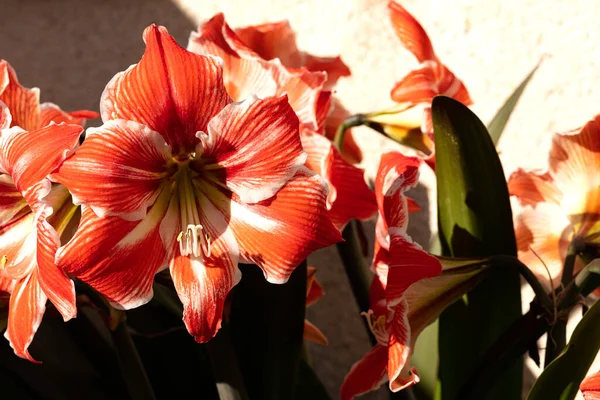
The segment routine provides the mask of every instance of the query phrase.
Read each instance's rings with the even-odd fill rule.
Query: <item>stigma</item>
[[[208,232],[204,231],[203,226],[199,224],[197,225],[190,224],[185,231],[180,232],[177,238],[179,245],[181,256],[187,256],[192,255],[196,257],[200,256],[202,254],[206,257],[210,257],[211,253],[211,238]]]

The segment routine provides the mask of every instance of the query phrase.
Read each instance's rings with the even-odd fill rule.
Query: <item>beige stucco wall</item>
[[[356,112],[375,110],[390,104],[388,94],[392,84],[417,63],[400,45],[389,24],[384,0],[195,0],[97,1],[69,0],[0,0],[0,58],[5,58],[15,67],[24,85],[41,87],[42,100],[56,102],[66,109],[96,109],[103,87],[113,74],[136,62],[143,52],[141,34],[144,27],[153,22],[166,25],[172,34],[184,45],[194,24],[223,10],[232,26],[239,26],[287,18],[296,30],[301,48],[319,54],[341,54],[353,71],[353,77],[340,81],[338,93],[347,107]],[[466,84],[475,102],[474,109],[485,122],[542,56],[547,56],[516,111],[499,145],[507,173],[519,166],[543,167],[551,132],[579,126],[599,111],[600,59],[599,3],[591,0],[555,0],[544,2],[516,0],[407,0],[402,2],[422,23],[430,35],[439,56]],[[324,330],[331,343],[327,348],[311,347],[316,370],[331,391],[335,393],[350,365],[366,351],[368,346],[357,311],[352,305],[350,292],[335,250],[323,250],[310,259],[320,269],[318,276],[328,295],[308,312],[310,319]],[[361,137],[369,155],[365,165],[371,174],[376,168],[376,158],[386,141],[363,130]],[[424,207],[424,211],[414,217],[412,230],[417,240],[426,244],[430,230],[427,224],[435,207]],[[433,181],[430,171],[423,170],[424,187],[417,196],[423,202]],[[368,398],[386,398],[380,394]]]

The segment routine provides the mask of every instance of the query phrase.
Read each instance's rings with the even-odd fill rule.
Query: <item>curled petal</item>
[[[20,85],[15,70],[4,60],[0,60],[0,75],[5,75],[4,83],[0,79],[0,100],[5,103],[10,111],[12,118],[12,126],[18,126],[26,130],[33,130],[40,127],[39,122],[40,115],[39,100],[39,88],[28,89]],[[8,82],[2,91],[1,90],[7,80]]]
[[[581,382],[580,389],[582,393],[585,400],[600,400],[600,372],[586,378]]]
[[[33,362],[37,362],[29,353],[28,348],[32,341],[35,333],[40,325],[45,311],[47,298],[39,283],[37,271],[33,269],[33,272],[21,280],[16,283],[12,292],[9,305],[9,314],[7,327],[5,335],[14,351],[16,355]]]
[[[52,302],[63,317],[66,322],[77,315],[74,282],[68,278],[64,271],[58,268],[55,262],[55,258],[57,250],[60,245],[60,240],[58,234],[50,224],[43,219],[37,222],[37,277],[39,281],[39,285],[47,297]]]
[[[332,57],[319,57],[304,53],[304,61],[303,66],[310,71],[317,72],[325,72],[327,75],[327,79],[323,89],[327,90],[332,90],[339,78],[350,76],[351,72],[348,66],[345,64],[340,56]]]
[[[107,85],[101,99],[101,114],[104,121],[112,119],[124,119],[139,122],[160,133],[168,144],[172,146],[175,155],[182,151],[192,151],[197,141],[195,136],[198,131],[206,132],[207,124],[230,100],[223,83],[221,59],[194,54],[180,47],[163,27],[151,25],[144,32],[146,50],[140,62],[127,70],[116,75]]]
[[[388,360],[388,350],[386,346],[376,345],[359,361],[353,365],[350,371],[345,378],[340,391],[341,400],[350,400],[359,395],[379,388],[383,382],[387,381],[387,376],[386,372]]]
[[[174,284],[180,299],[184,306],[183,320],[189,332],[194,336],[195,340],[201,343],[206,342],[213,338],[220,329],[225,300],[231,288],[239,282],[241,274],[237,266],[238,262],[238,250],[236,241],[223,216],[211,203],[203,198],[201,206],[202,214],[201,221],[202,225],[211,236],[210,255],[203,254],[198,257],[177,255],[170,263],[170,269]]]
[[[160,186],[167,173],[167,164],[171,157],[171,150],[160,134],[137,122],[121,120],[110,120],[100,127],[88,129],[88,136],[79,150],[60,167],[51,178],[65,185],[71,192],[75,202],[89,204],[99,217],[118,216],[130,220],[142,219],[146,214],[147,208],[155,201]]]
[[[89,207],[83,206],[81,221],[78,230],[72,239],[56,253],[59,267],[82,280],[104,295],[115,306],[124,309],[131,309],[147,303],[153,296],[152,286],[154,275],[166,264],[166,253],[160,234],[160,222],[166,211],[167,199],[159,198],[143,220],[137,221],[129,221],[116,217],[99,218]]]
[[[313,324],[307,320],[304,321],[303,339],[325,346],[328,345],[328,340],[324,334]]]
[[[52,103],[42,103],[40,106],[40,122],[39,126],[42,127],[46,126],[53,122],[57,124],[63,123],[85,126],[86,120],[99,118],[100,114],[92,111],[82,110],[70,112],[66,112],[62,110],[56,105]]]
[[[271,60],[277,58],[287,67],[296,68],[303,66],[303,58],[297,46],[296,41],[295,34],[288,21],[277,22],[239,28],[235,29],[235,33],[244,44],[255,52],[262,58],[266,60]]]
[[[0,157],[0,164],[11,177],[18,189],[23,192],[44,180],[49,174],[57,168],[78,145],[82,127],[75,125],[59,124],[61,125],[52,125],[36,130],[28,132],[15,128],[5,132],[0,141],[1,148]]]
[[[0,227],[3,227],[7,224],[11,223],[14,218],[28,212],[28,205],[21,192],[17,189],[9,175],[5,174],[0,174]]]
[[[263,271],[267,280],[272,283],[285,283],[298,264],[314,251],[341,241],[341,235],[328,218],[326,207],[326,186],[319,176],[313,174],[305,168],[301,168],[296,174],[274,197],[256,204],[245,204],[235,197],[230,202],[231,217],[230,224],[239,244],[241,260],[257,264]],[[227,210],[227,203],[218,207]]]
[[[0,103],[0,132],[4,129],[5,129],[9,128],[12,122],[12,117],[8,108],[1,100]]]
[[[395,1],[388,2],[388,7],[393,28],[396,34],[404,46],[413,53],[419,62],[423,62],[429,60],[437,60],[433,47],[427,34],[418,21],[405,9]]]
[[[307,272],[307,285],[306,306],[309,306],[313,304],[318,300],[324,295],[324,291],[322,287],[315,277],[316,272],[316,268],[312,267],[308,267]]]
[[[256,203],[271,197],[292,177],[305,161],[307,155],[303,152],[298,131],[298,119],[289,105],[285,96],[278,98],[270,98],[262,100],[252,97],[240,104],[232,104],[223,109],[209,124],[208,135],[199,134],[202,141],[197,150],[207,162],[201,168],[214,173],[214,180],[234,192],[244,203]]]
[[[413,342],[411,336],[411,329],[408,318],[408,304],[403,300],[394,307],[392,321],[390,325],[390,337],[388,347],[388,362],[387,366],[389,385],[391,391],[396,392],[419,382],[418,375],[414,375],[411,377],[403,377],[402,373],[405,369],[412,351]]]

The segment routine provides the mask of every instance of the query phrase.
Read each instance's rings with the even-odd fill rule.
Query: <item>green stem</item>
[[[338,127],[336,134],[333,141],[337,148],[341,151],[343,150],[343,146],[345,134],[346,131],[351,128],[363,125],[365,122],[364,118],[364,114],[356,114],[346,118]]]
[[[368,312],[370,305],[369,295],[371,282],[374,277],[362,254],[360,242],[357,235],[356,226],[356,221],[352,220],[348,224],[342,233],[344,241],[336,245],[352,290],[355,299],[361,312]],[[376,341],[365,319],[364,322],[365,326],[371,342],[375,346]]]
[[[544,362],[544,366],[547,367],[563,350],[566,345],[567,339],[566,329],[567,325],[568,313],[558,318],[548,332],[546,346],[546,354]],[[562,288],[567,289],[573,280],[574,267],[578,254],[582,247],[582,243],[575,237],[569,246],[565,259],[561,279]]]
[[[131,399],[136,400],[151,400],[156,399],[154,392],[147,375],[142,361],[130,335],[124,318],[111,333],[114,344],[117,351],[117,356],[120,368]]]

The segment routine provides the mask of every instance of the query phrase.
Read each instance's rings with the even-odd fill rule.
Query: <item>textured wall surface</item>
[[[164,24],[180,43],[185,45],[190,31],[199,22],[222,10],[233,27],[288,18],[296,31],[300,47],[317,55],[341,54],[354,75],[339,82],[338,94],[349,109],[356,112],[371,111],[390,105],[389,91],[393,83],[417,64],[412,55],[403,49],[394,35],[388,19],[385,0],[175,0],[84,1],[80,0],[0,0],[0,57],[8,60],[16,69],[23,84],[40,87],[42,100],[55,102],[65,109],[97,109],[101,91],[112,75],[137,61],[143,52],[142,31],[150,23]],[[580,126],[599,111],[600,59],[600,31],[597,26],[600,10],[589,0],[553,0],[546,2],[510,0],[419,0],[402,0],[402,4],[418,18],[429,33],[439,57],[465,82],[475,103],[473,108],[484,121],[490,120],[495,111],[542,56],[546,58],[524,95],[500,143],[501,156],[508,174],[518,166],[541,167],[545,165],[551,132]],[[311,346],[315,368],[331,392],[335,394],[347,370],[369,347],[335,249],[326,249],[311,257],[311,263],[320,269],[317,275],[328,294],[308,312],[309,318],[329,336],[330,346],[323,348]],[[432,174],[424,169],[422,176],[424,183],[416,191],[423,210],[412,218],[412,233],[420,243],[428,243],[435,208],[427,205],[427,195],[431,196]],[[365,166],[371,175],[377,169],[377,157],[390,143],[372,133],[361,131],[360,138],[368,153]],[[387,398],[381,392],[364,398]]]

